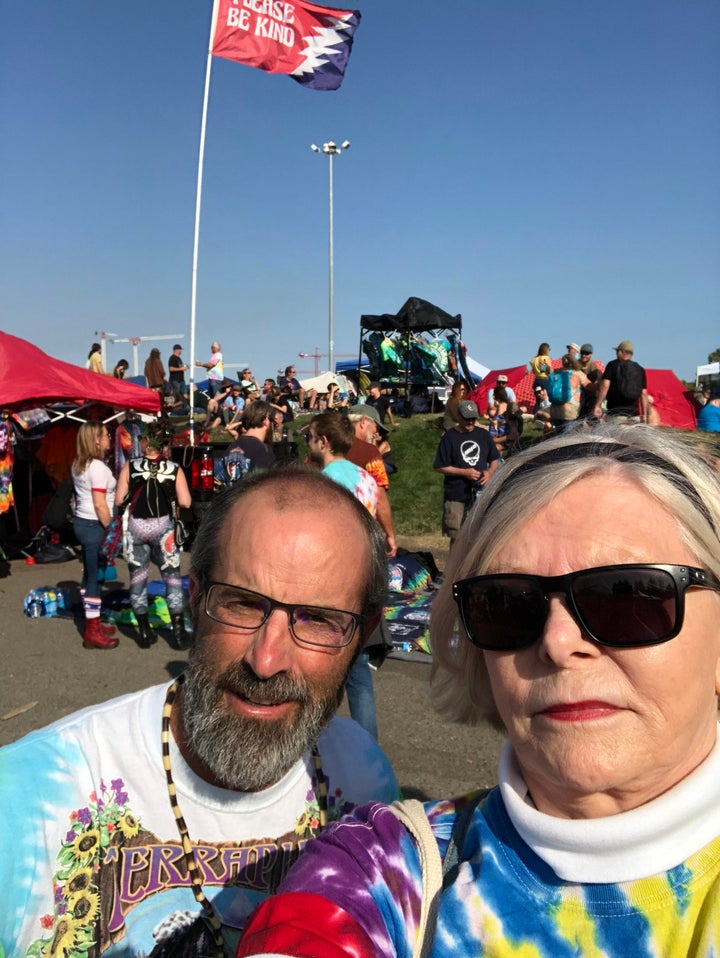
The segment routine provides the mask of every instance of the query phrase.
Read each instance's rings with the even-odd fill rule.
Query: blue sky
[[[197,358],[206,359],[212,339],[221,340],[226,361],[248,362],[259,379],[290,362],[312,374],[314,361],[298,359],[298,352],[327,352],[327,159],[310,151],[312,142],[351,140],[351,149],[335,161],[335,358],[357,354],[361,313],[395,312],[410,295],[422,297],[463,318],[463,338],[472,357],[491,368],[523,363],[545,339],[558,357],[569,340],[594,343],[596,357],[607,361],[619,339],[633,339],[638,362],[689,377],[720,343],[720,4],[715,0],[445,0],[373,0],[356,4],[363,14],[344,84],[335,94],[307,91],[291,80],[216,58],[213,62],[206,144],[197,298]],[[102,2],[98,0],[38,0],[4,5],[0,20],[0,326],[67,361],[83,363],[97,329],[127,337],[181,334],[189,358],[191,266],[199,131],[212,0]],[[141,365],[153,344],[167,357],[171,341],[140,343]],[[107,348],[112,363],[132,350],[118,343]]]

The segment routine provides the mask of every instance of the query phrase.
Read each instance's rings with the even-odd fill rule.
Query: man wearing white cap
[[[508,401],[516,402],[517,400],[513,389],[508,386],[508,377],[504,374],[500,374],[496,377],[495,386],[504,388],[507,395]],[[495,401],[494,396],[494,388],[488,391],[487,399],[488,405],[492,404]]]
[[[576,342],[571,342],[565,345],[567,351],[561,359],[561,360],[566,358],[573,361],[568,364],[564,364],[564,368],[574,368],[573,364],[578,361],[578,355],[580,351],[580,347]]]

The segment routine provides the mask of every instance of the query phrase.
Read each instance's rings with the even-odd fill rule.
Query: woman
[[[110,435],[105,425],[98,421],[89,421],[80,426],[77,437],[76,456],[72,465],[72,475],[75,493],[74,532],[82,548],[83,571],[81,589],[85,619],[83,646],[88,649],[115,649],[119,641],[112,626],[100,622],[101,601],[98,574],[100,546],[113,513],[116,489],[116,481],[110,469],[103,461],[110,448]]]
[[[720,953],[720,751],[717,704],[720,675],[720,481],[716,463],[675,432],[638,426],[576,430],[523,452],[498,471],[479,499],[452,552],[430,617],[435,693],[445,712],[460,721],[489,720],[505,728],[509,739],[500,761],[499,785],[483,797],[432,803],[425,807],[435,841],[426,847],[443,855],[455,830],[436,922],[429,920],[433,956],[625,956],[710,956]],[[312,955],[313,927],[341,928],[332,956],[411,956],[416,945],[423,889],[416,842],[388,808],[374,803],[311,842],[283,884],[281,897],[269,900],[255,915],[237,954]],[[580,519],[592,507],[592,530]],[[297,946],[303,929],[310,945]]]
[[[113,369],[113,377],[119,379],[123,379],[129,367],[129,362],[125,359],[120,359]]]
[[[162,392],[166,377],[165,371],[158,348],[153,348],[150,352],[149,356],[145,363],[144,374],[146,379],[147,387]]]
[[[459,423],[460,419],[457,411],[459,402],[467,397],[467,385],[463,382],[455,382],[446,401],[443,416],[443,432],[445,432]]]
[[[589,379],[582,371],[577,360],[565,354],[562,358],[562,369],[552,375],[547,382],[547,390],[550,403],[548,410],[552,427],[555,433],[560,433],[570,424],[579,418],[583,392],[583,388],[589,383]]]
[[[89,352],[86,365],[89,370],[104,375],[105,373],[102,358],[102,348],[100,343],[93,343]]]
[[[552,360],[550,354],[550,345],[547,343],[541,343],[538,348],[537,355],[529,361],[530,369],[534,376],[534,380],[533,387],[540,386],[546,388],[548,377],[553,371]]]
[[[174,539],[174,517],[177,507],[190,508],[191,498],[184,472],[178,465],[163,457],[169,441],[168,428],[157,420],[146,425],[141,438],[142,458],[131,459],[123,467],[118,478],[117,493],[118,501],[125,503],[128,515],[124,554],[130,571],[130,601],[138,626],[140,648],[148,648],[157,640],[149,625],[147,584],[150,561],[155,561],[165,584],[167,604],[171,619],[173,643],[178,650],[184,648],[183,594],[179,552]]]

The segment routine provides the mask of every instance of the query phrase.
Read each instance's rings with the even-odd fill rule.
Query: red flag
[[[211,48],[212,55],[229,59],[273,73],[287,74],[310,89],[335,90],[341,84],[352,46],[353,36],[362,16],[359,11],[329,8],[304,0],[215,0]]]

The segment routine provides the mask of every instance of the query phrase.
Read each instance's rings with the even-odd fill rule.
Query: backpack
[[[567,403],[572,400],[573,393],[570,370],[557,370],[549,375],[546,388],[549,402],[554,405]]]
[[[55,532],[67,532],[73,529],[73,512],[74,486],[72,480],[63,480],[58,487],[52,498],[46,507],[43,516],[43,523]]]
[[[615,382],[618,393],[627,403],[632,403],[637,402],[641,395],[644,387],[644,381],[643,368],[637,363],[632,360],[618,361],[615,371]]]

